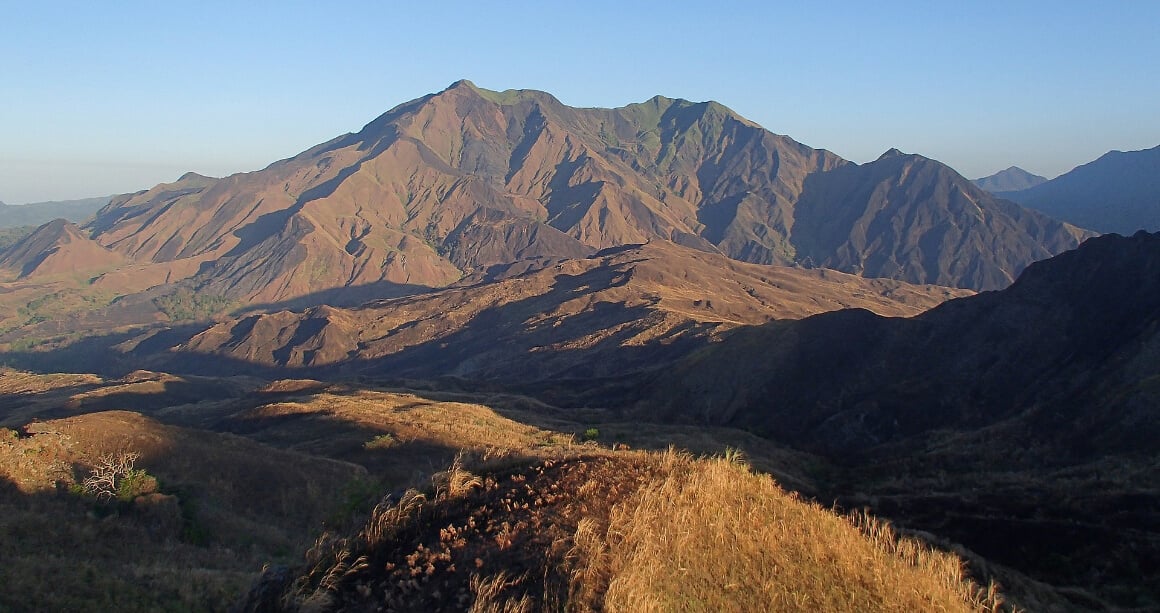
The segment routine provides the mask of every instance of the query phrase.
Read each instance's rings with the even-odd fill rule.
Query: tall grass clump
[[[575,557],[583,561],[574,569],[574,591],[599,590],[593,583],[608,583],[603,600],[606,611],[952,611],[996,611],[1002,602],[994,589],[984,590],[966,578],[960,559],[897,535],[886,525],[866,516],[847,518],[782,491],[770,477],[753,473],[735,457],[699,461],[670,451],[658,460],[664,464],[664,477],[642,487],[638,494],[613,508],[605,535],[595,535],[587,524],[576,539]]]

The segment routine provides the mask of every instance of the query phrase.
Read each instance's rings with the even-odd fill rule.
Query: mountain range
[[[574,109],[539,91],[486,91],[462,80],[444,91],[395,107],[354,134],[344,135],[259,171],[217,179],[190,174],[147,191],[116,197],[82,228],[90,240],[130,262],[137,276],[182,281],[196,291],[242,302],[277,302],[300,299],[317,292],[373,286],[441,287],[500,263],[546,257],[582,257],[604,248],[662,240],[748,262],[830,268],[859,275],[974,289],[1004,288],[1029,263],[1073,247],[1090,233],[993,198],[944,164],[892,150],[873,163],[858,165],[767,131],[714,102],[696,103],[659,97],[617,109]],[[9,268],[23,274],[31,260],[9,260]]]
[[[1129,152],[1113,151],[1047,182],[1016,191],[999,191],[997,195],[1082,227],[1102,232],[1114,232],[1129,236],[1138,230],[1160,231],[1160,146],[1149,149]]]

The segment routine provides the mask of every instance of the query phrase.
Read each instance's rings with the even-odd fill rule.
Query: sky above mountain
[[[835,2],[794,8],[761,2],[442,3],[437,9],[416,3],[342,2],[203,2],[37,3],[0,0],[4,20],[0,27],[0,199],[10,203],[77,198],[143,189],[191,170],[215,176],[256,169],[362,125],[393,106],[467,78],[486,89],[543,89],[571,106],[619,107],[658,94],[697,101],[716,100],[775,132],[858,162],[871,161],[891,146],[939,159],[968,176],[984,176],[1013,164],[1050,178],[1113,149],[1142,149],[1160,144],[1160,46],[1154,42],[1154,24],[1160,23],[1160,3],[982,2]]]

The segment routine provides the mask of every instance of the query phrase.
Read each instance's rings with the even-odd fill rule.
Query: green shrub
[[[376,436],[363,444],[364,448],[368,450],[385,449],[394,445],[396,441],[390,433],[385,433]]]

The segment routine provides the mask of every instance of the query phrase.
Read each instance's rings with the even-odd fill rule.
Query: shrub
[[[584,431],[582,439],[585,441],[596,441],[599,437],[599,430],[596,428],[589,428]]]
[[[157,480],[145,471],[134,467],[139,454],[135,452],[121,452],[115,454],[111,453],[100,456],[90,475],[81,484],[84,493],[95,498],[100,502],[109,502],[113,500],[128,502],[141,495],[157,492],[158,486]]]
[[[368,450],[385,449],[394,445],[396,441],[394,437],[389,433],[384,433],[376,436],[363,444],[364,448]]]

